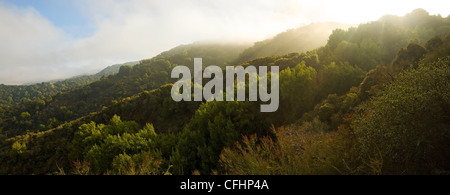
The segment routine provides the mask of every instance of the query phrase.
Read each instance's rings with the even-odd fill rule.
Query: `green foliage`
[[[291,39],[296,30],[291,30],[263,43],[257,44],[239,57],[250,58],[239,63],[244,66],[280,66],[280,109],[274,113],[260,113],[261,102],[173,102],[170,93],[173,79],[168,78],[172,68],[177,65],[193,66],[193,57],[203,57],[204,64],[226,66],[244,50],[243,45],[197,44],[180,46],[148,60],[143,60],[136,66],[122,66],[116,75],[106,76],[95,82],[48,97],[44,88],[38,89],[46,99],[33,99],[32,90],[23,90],[23,103],[0,110],[0,174],[130,174],[150,175],[173,174],[409,174],[448,173],[449,113],[449,59],[445,58],[438,63],[430,63],[450,54],[450,36],[440,38],[450,32],[449,20],[440,16],[431,16],[422,10],[416,10],[404,17],[386,16],[377,21],[346,30],[335,30],[324,47],[303,53],[286,53],[304,46],[293,41],[281,42]],[[14,103],[19,96],[7,94],[0,102]],[[266,50],[271,56],[258,58],[254,56],[265,56]]]
[[[284,127],[277,129],[276,140],[267,137],[258,139],[256,136],[249,137],[244,137],[242,143],[236,143],[235,148],[225,148],[220,157],[220,167],[224,174],[239,175],[321,175],[350,174],[354,173],[354,169],[350,168],[358,160],[357,156],[350,156],[354,140],[349,138],[346,131],[325,134],[321,133],[311,133],[311,128],[316,128],[313,132],[319,132],[318,126],[313,127],[311,124],[306,123],[301,126],[294,126]]]
[[[190,122],[179,135],[179,140],[176,149],[170,158],[171,162],[174,166],[174,173],[179,174],[187,174],[192,173],[195,169],[199,169],[202,174],[206,174],[210,173],[212,169],[215,169],[218,161],[219,155],[223,147],[230,146],[244,135],[250,135],[256,133],[260,135],[267,135],[269,132],[268,125],[259,111],[259,105],[251,102],[209,102],[204,104],[198,109]]]
[[[378,67],[372,70],[367,73],[364,79],[359,86],[358,96],[363,100],[365,100],[372,96],[375,96],[382,92],[384,88],[383,84],[390,82],[395,78],[392,77],[396,74],[395,73],[390,66],[378,66]]]
[[[290,123],[296,120],[301,117],[304,113],[313,108],[314,102],[317,87],[315,83],[317,74],[314,68],[306,66],[304,62],[291,69],[289,67],[284,70],[280,72],[280,107],[278,111],[273,114],[274,115],[273,119],[279,124],[284,122],[285,123]]]
[[[66,122],[88,115],[93,112],[101,111],[105,107],[110,106],[111,102],[121,100],[135,95],[147,90],[157,89],[162,86],[175,81],[168,76],[173,67],[180,64],[189,66],[193,66],[193,58],[200,56],[204,58],[203,63],[209,65],[214,64],[224,66],[230,60],[235,58],[245,47],[245,45],[221,44],[192,44],[178,47],[170,51],[165,52],[151,59],[143,60],[133,67],[129,66],[123,66],[118,74],[102,77],[98,81],[67,91],[52,96],[43,100],[28,101],[13,107],[7,108],[5,114],[5,122],[0,123],[0,127],[7,136],[12,136],[24,134],[28,130],[34,131],[39,130],[46,130]],[[31,124],[22,125],[13,120],[14,117],[18,118],[21,112],[29,112],[31,115]],[[72,113],[61,114],[59,109],[64,108]],[[48,123],[53,118],[58,120],[52,125]]]
[[[19,154],[18,155],[25,153],[23,152],[26,152],[27,148],[25,143],[14,142],[14,145],[13,143],[11,150],[12,148],[12,152],[15,154]]]
[[[427,64],[422,64],[416,69],[412,69],[402,73],[391,83],[386,86],[382,93],[361,106],[356,115],[343,116],[337,131],[325,133],[333,122],[328,120],[333,114],[343,111],[344,105],[355,105],[356,93],[349,93],[345,96],[331,95],[310,114],[313,119],[306,120],[300,125],[281,127],[276,130],[276,139],[251,137],[244,137],[242,142],[236,143],[235,147],[228,147],[223,150],[220,157],[219,166],[225,174],[251,175],[284,174],[381,174],[448,174],[450,154],[448,150],[450,139],[449,107],[450,103],[450,58],[446,57],[435,63]]]
[[[442,39],[436,37],[429,41],[427,45],[427,48],[429,51],[425,56],[423,60],[424,63],[430,63],[435,61],[436,59],[447,56],[450,52],[450,32],[446,37]],[[433,43],[431,42],[436,42],[436,39],[438,39],[437,43]],[[432,45],[434,46],[429,46]]]
[[[224,67],[227,65],[238,65],[230,61],[234,59],[249,46],[245,44],[230,44],[208,43],[200,43],[202,42],[186,45],[181,45],[168,51],[162,53],[157,57],[162,57],[168,59],[172,64],[184,65],[193,68],[193,59],[197,57],[202,57],[203,63],[205,65],[216,65],[220,67]]]
[[[233,150],[229,147],[225,148],[221,154],[219,163],[221,167],[225,171],[229,174],[236,175],[259,175],[282,174],[280,172],[281,165],[278,164],[280,159],[278,159],[280,150],[278,146],[273,140],[267,137],[260,139],[255,135],[248,137],[244,136],[241,145],[238,141]]]
[[[354,87],[356,88],[351,88],[347,94],[339,96],[336,94],[331,94],[325,99],[321,102],[315,105],[313,110],[303,115],[302,120],[301,118],[300,123],[307,123],[317,124],[322,127],[318,129],[322,131],[336,131],[340,125],[344,122],[345,118],[348,118],[361,101],[357,93],[358,88]]]
[[[146,125],[143,129],[139,130],[139,125],[134,122],[122,122],[118,116],[114,116],[111,120],[109,125],[97,124],[94,122],[87,124],[81,125],[79,131],[75,133],[73,144],[72,159],[83,159],[83,161],[90,162],[91,173],[105,173],[110,170],[115,174],[146,174],[155,173],[160,164],[152,161],[157,161],[149,152],[151,148],[152,141],[157,136],[152,125]],[[124,168],[127,164],[130,165],[129,169]]]
[[[119,175],[161,175],[160,167],[161,161],[157,159],[149,152],[143,152],[130,156],[127,154],[120,154],[113,159],[112,166],[112,171],[108,174]]]
[[[225,148],[221,154],[220,167],[225,174],[407,174],[448,174],[450,155],[448,151],[450,134],[449,112],[450,60],[448,56],[435,63],[424,63],[401,70],[393,71],[391,66],[382,66],[370,72],[359,88],[352,88],[345,96],[330,95],[310,112],[304,115],[300,125],[281,127],[276,130],[276,139],[261,139],[244,137],[244,142],[236,144],[235,148]],[[411,52],[407,59],[411,59],[410,64],[417,63],[422,58],[441,50],[446,47],[442,45],[429,50],[424,56],[422,52]],[[419,47],[411,46],[420,49],[411,51],[424,51]],[[360,107],[355,114],[356,106]],[[361,98],[367,101],[361,103]],[[364,95],[361,91],[368,91]]]
[[[317,48],[326,45],[329,36],[331,31],[337,28],[347,29],[351,25],[328,22],[330,23],[316,23],[294,29],[291,29],[279,34],[272,38],[259,42],[257,42],[251,47],[242,52],[233,64],[237,64],[249,61],[257,58],[276,55],[281,55],[294,52],[299,53],[306,52]]]
[[[320,73],[319,77],[320,77],[319,81],[320,85],[318,99],[321,99],[329,94],[335,93],[340,95],[345,93],[352,87],[358,86],[364,78],[365,72],[358,67],[351,66],[347,63],[341,63],[337,64],[333,62],[331,64],[324,66]]]
[[[191,118],[194,114],[196,109],[200,106],[201,102],[175,102],[171,96],[171,92],[172,84],[168,84],[151,91],[146,91],[144,92],[116,103],[102,110],[99,114],[95,116],[91,119],[97,122],[104,123],[108,122],[110,118],[116,114],[121,116],[125,120],[132,120],[141,125],[145,125],[147,122],[153,124],[159,133],[166,133],[171,132],[175,133],[180,131],[183,127]]]
[[[425,10],[418,9],[403,17],[389,16],[383,16],[380,20],[360,25],[356,28],[351,28],[346,31],[339,29],[335,30],[330,37],[327,45],[318,51],[320,59],[323,64],[328,64],[332,62],[347,62],[351,65],[358,66],[364,71],[368,71],[379,65],[390,64],[395,57],[397,51],[406,46],[411,42],[422,44],[426,43],[430,39],[436,36],[444,36],[450,33],[450,22],[440,16],[433,16],[428,14]]]
[[[426,52],[425,48],[417,44],[412,43],[407,46],[407,48],[402,48],[398,53],[392,64],[394,71],[406,70],[409,69],[413,68],[417,68],[419,60],[423,58],[423,57]]]
[[[63,80],[45,82],[36,84],[15,86],[0,85],[0,109],[2,109],[22,103],[26,103],[30,101],[37,100],[41,100],[50,96],[53,96],[61,92],[62,92],[74,89],[78,87],[86,85],[101,79],[102,77],[112,75],[118,73],[120,67],[126,64],[135,65],[137,62],[129,62],[129,63],[114,65],[106,68],[96,74],[75,77]]]
[[[62,125],[61,129],[35,133],[31,132],[25,135],[7,139],[4,142],[0,143],[0,162],[2,166],[0,166],[0,174],[17,174],[21,175],[26,174],[49,174],[58,171],[59,168],[68,168],[73,163],[68,161],[67,155],[69,152],[69,144],[74,131],[69,125]]]
[[[450,131],[449,117],[450,97],[450,79],[449,57],[433,64],[428,64],[402,74],[391,84],[385,90],[382,95],[371,100],[362,110],[354,125],[355,131],[361,144],[363,154],[383,161],[382,173],[389,174],[424,174],[437,173],[442,170],[449,170],[448,163],[449,155],[448,151]]]

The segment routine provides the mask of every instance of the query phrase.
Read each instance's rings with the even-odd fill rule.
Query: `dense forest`
[[[327,23],[314,23],[294,29],[290,29],[271,38],[263,41],[257,42],[251,47],[248,48],[244,51],[234,60],[232,64],[237,64],[249,61],[256,58],[269,56],[276,55],[281,55],[291,53],[300,53],[309,51],[320,47],[326,44],[329,37],[334,29],[342,29],[346,30],[353,25],[336,23],[334,22],[329,22]]]
[[[118,73],[121,66],[128,65],[134,66],[138,62],[129,62],[122,64],[118,64],[110,66],[93,75],[86,75],[74,77],[69,79],[53,81],[44,82],[36,84],[27,85],[21,86],[14,86],[0,85],[0,108],[4,108],[15,105],[19,103],[26,103],[34,100],[43,99],[47,97],[53,96],[60,92],[68,91],[75,88],[89,84],[95,81],[99,80],[104,77]]]
[[[42,93],[27,101],[15,100],[0,107],[0,174],[70,174],[79,175],[96,174],[105,175],[230,174],[234,175],[301,174],[450,174],[450,46],[450,16],[446,17],[431,15],[421,8],[401,17],[387,15],[375,21],[348,28],[341,26],[333,30],[327,41],[310,49],[302,39],[294,39],[296,32],[301,37],[311,37],[318,32],[314,30],[290,30],[253,46],[209,43],[183,45],[132,66],[121,66],[117,73],[68,89],[52,92],[41,86],[24,91],[34,90]],[[261,113],[259,109],[261,102],[244,101],[218,102],[174,102],[171,96],[172,83],[176,81],[169,76],[172,68],[179,65],[193,66],[194,57],[202,57],[204,64],[224,67],[231,65],[280,66],[280,107],[275,113]],[[14,92],[0,92],[3,96]]]

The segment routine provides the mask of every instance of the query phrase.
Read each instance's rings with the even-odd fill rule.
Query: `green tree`
[[[241,139],[242,135],[250,135],[256,133],[260,135],[265,135],[269,134],[268,124],[260,112],[259,104],[252,102],[235,102],[208,102],[204,104],[198,109],[190,122],[179,135],[179,140],[176,149],[170,158],[171,162],[174,166],[174,173],[179,174],[189,174],[197,169],[204,174],[208,174],[217,167],[220,152],[225,146],[230,146]]]
[[[430,174],[449,169],[450,154],[448,150],[450,133],[449,113],[450,101],[450,79],[449,57],[432,64],[421,65],[417,70],[413,69],[402,74],[391,84],[387,86],[382,95],[371,100],[360,112],[361,113],[354,123],[355,132],[361,144],[361,154],[366,157],[368,164],[376,161],[381,162],[381,173],[388,174]]]
[[[272,119],[276,124],[288,123],[298,119],[306,112],[313,108],[314,101],[316,93],[316,76],[317,74],[314,68],[306,66],[304,61],[293,68],[287,68],[281,72],[279,77],[280,81],[280,106],[278,111],[273,114]]]
[[[364,78],[365,72],[358,67],[353,66],[347,63],[341,63],[337,64],[333,62],[331,64],[324,66],[322,70],[319,73],[319,81],[320,85],[319,92],[319,98],[317,99],[321,99],[331,94],[337,94],[341,95],[345,93],[352,87],[358,86]]]
[[[418,66],[419,60],[423,58],[425,53],[426,53],[426,49],[419,45],[414,43],[410,43],[407,47],[400,50],[397,55],[392,64],[392,67],[393,65],[395,71],[397,71],[406,70],[411,68],[415,68]]]
[[[16,143],[15,141],[12,145],[12,152],[18,155],[23,154],[26,150],[27,152],[27,148],[26,143],[20,143],[16,141]]]
[[[81,160],[89,162],[92,173],[107,173],[109,170],[116,174],[134,173],[139,174],[150,174],[142,169],[146,167],[133,167],[136,166],[144,166],[145,164],[151,162],[144,162],[142,158],[145,160],[155,160],[160,156],[153,148],[153,141],[157,136],[153,127],[153,125],[147,124],[144,128],[140,129],[138,124],[132,121],[121,121],[119,116],[114,116],[110,121],[109,125],[97,124],[93,122],[81,125],[78,132],[75,133],[73,144],[72,159],[77,160]],[[124,163],[132,163],[130,162],[136,163],[127,171],[124,167]],[[152,156],[143,157],[143,152],[153,152]],[[141,156],[131,156],[129,155],[141,154]],[[141,160],[135,160],[139,158]]]

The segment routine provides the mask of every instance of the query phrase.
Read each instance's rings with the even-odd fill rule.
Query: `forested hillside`
[[[35,100],[39,99],[43,99],[47,97],[53,96],[60,92],[66,91],[85,85],[89,84],[93,82],[101,79],[102,77],[112,75],[118,73],[121,66],[127,65],[131,65],[133,66],[137,64],[137,62],[130,62],[122,64],[112,65],[93,75],[87,75],[79,76],[68,79],[56,81],[52,81],[35,84],[19,86],[14,86],[0,85],[0,109],[15,105],[19,103],[26,103]]]
[[[152,175],[173,174],[450,174],[450,168],[450,109],[450,17],[432,16],[424,10],[418,9],[403,17],[389,16],[345,30],[334,29],[325,46],[300,53],[288,53],[248,59],[239,64],[246,66],[280,66],[280,107],[275,113],[260,113],[260,101],[230,102],[175,102],[171,97],[171,87],[174,80],[169,78],[170,70],[177,65],[193,66],[193,57],[203,57],[203,64],[224,66],[239,61],[244,53],[251,51],[237,45],[195,45],[181,46],[151,59],[141,61],[137,66],[123,66],[118,73],[88,85],[41,100],[25,103],[6,109],[0,116],[0,174],[148,174]]]
[[[280,55],[297,52],[298,53],[306,52],[326,45],[329,35],[331,35],[332,31],[336,29],[342,29],[346,30],[353,25],[329,22],[327,23],[315,23],[304,26],[294,29],[290,29],[271,38],[260,42],[256,42],[253,46],[247,49],[239,55],[239,57],[233,61],[233,64],[237,64],[245,62],[259,57],[263,57],[276,55]]]
[[[172,81],[169,76],[171,69],[177,65],[182,65],[193,66],[193,58],[197,56],[203,56],[205,64],[214,63],[223,67],[228,61],[225,59],[231,59],[236,58],[238,54],[244,50],[245,45],[219,44],[192,44],[194,45],[181,46],[169,51],[163,53],[151,59],[143,60],[138,64],[134,66],[121,66],[117,74],[104,77],[97,81],[66,92],[28,102],[7,108],[3,113],[0,111],[3,121],[0,121],[0,128],[8,137],[23,134],[27,131],[40,131],[53,128],[59,125],[86,115],[92,112],[96,112],[111,104],[139,93],[143,91],[155,89]]]

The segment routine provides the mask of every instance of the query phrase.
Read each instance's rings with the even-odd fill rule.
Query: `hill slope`
[[[95,81],[100,80],[103,76],[107,76],[112,75],[118,73],[121,66],[128,65],[136,65],[138,62],[128,62],[128,63],[113,65],[106,68],[95,74],[91,75],[87,75],[79,76],[63,80],[58,80],[28,85],[16,86],[0,85],[0,109],[20,103],[44,98],[55,95],[60,92],[66,91],[85,85],[89,84]]]
[[[244,45],[221,44],[194,44],[176,47],[172,50],[163,53],[151,59],[143,60],[134,66],[121,66],[118,74],[102,77],[101,79],[90,84],[43,99],[39,99],[14,106],[5,110],[3,114],[0,111],[1,118],[5,121],[0,121],[0,129],[9,136],[24,134],[27,130],[38,131],[53,128],[60,124],[86,115],[92,112],[96,112],[116,101],[121,100],[147,90],[153,90],[171,81],[169,74],[172,68],[179,64],[193,66],[193,58],[198,57],[204,57],[203,64],[214,64],[223,66],[229,61],[234,58],[248,46]]]
[[[448,159],[448,106],[449,58],[439,59],[450,55],[450,35],[442,36],[450,33],[450,17],[444,18],[425,14],[419,9],[401,19],[407,21],[413,17],[415,21],[438,21],[429,26],[427,22],[404,25],[386,18],[346,30],[335,30],[325,46],[312,51],[259,58],[241,64],[246,65],[265,66],[280,65],[280,109],[274,113],[261,113],[258,108],[262,102],[182,102],[176,103],[170,98],[171,80],[167,76],[174,64],[192,64],[192,58],[178,52],[143,61],[134,67],[122,67],[119,73],[79,89],[39,102],[11,110],[1,119],[7,119],[2,123],[3,132],[23,134],[6,140],[0,138],[0,173],[23,174],[41,174],[58,172],[58,166],[70,173],[81,174],[161,174],[168,170],[176,174],[190,174],[196,170],[204,175],[212,172],[225,173],[282,174],[329,174],[430,173],[449,170],[447,160],[441,165],[438,159]],[[39,120],[48,125],[55,121],[51,118],[62,117],[55,126],[47,126],[37,133],[24,133],[28,129],[34,129]],[[90,172],[78,172],[90,166]],[[419,117],[424,113],[431,113],[429,117]],[[377,151],[375,146],[383,147]]]
[[[259,42],[257,42],[251,47],[245,50],[238,58],[234,60],[234,64],[238,64],[244,62],[255,59],[255,58],[292,53],[300,53],[308,51],[324,46],[327,42],[329,35],[331,35],[332,31],[336,29],[341,29],[345,30],[352,26],[348,24],[342,24],[334,22],[329,22],[327,23],[315,23],[300,27],[295,29],[291,29],[281,33],[272,38]]]

